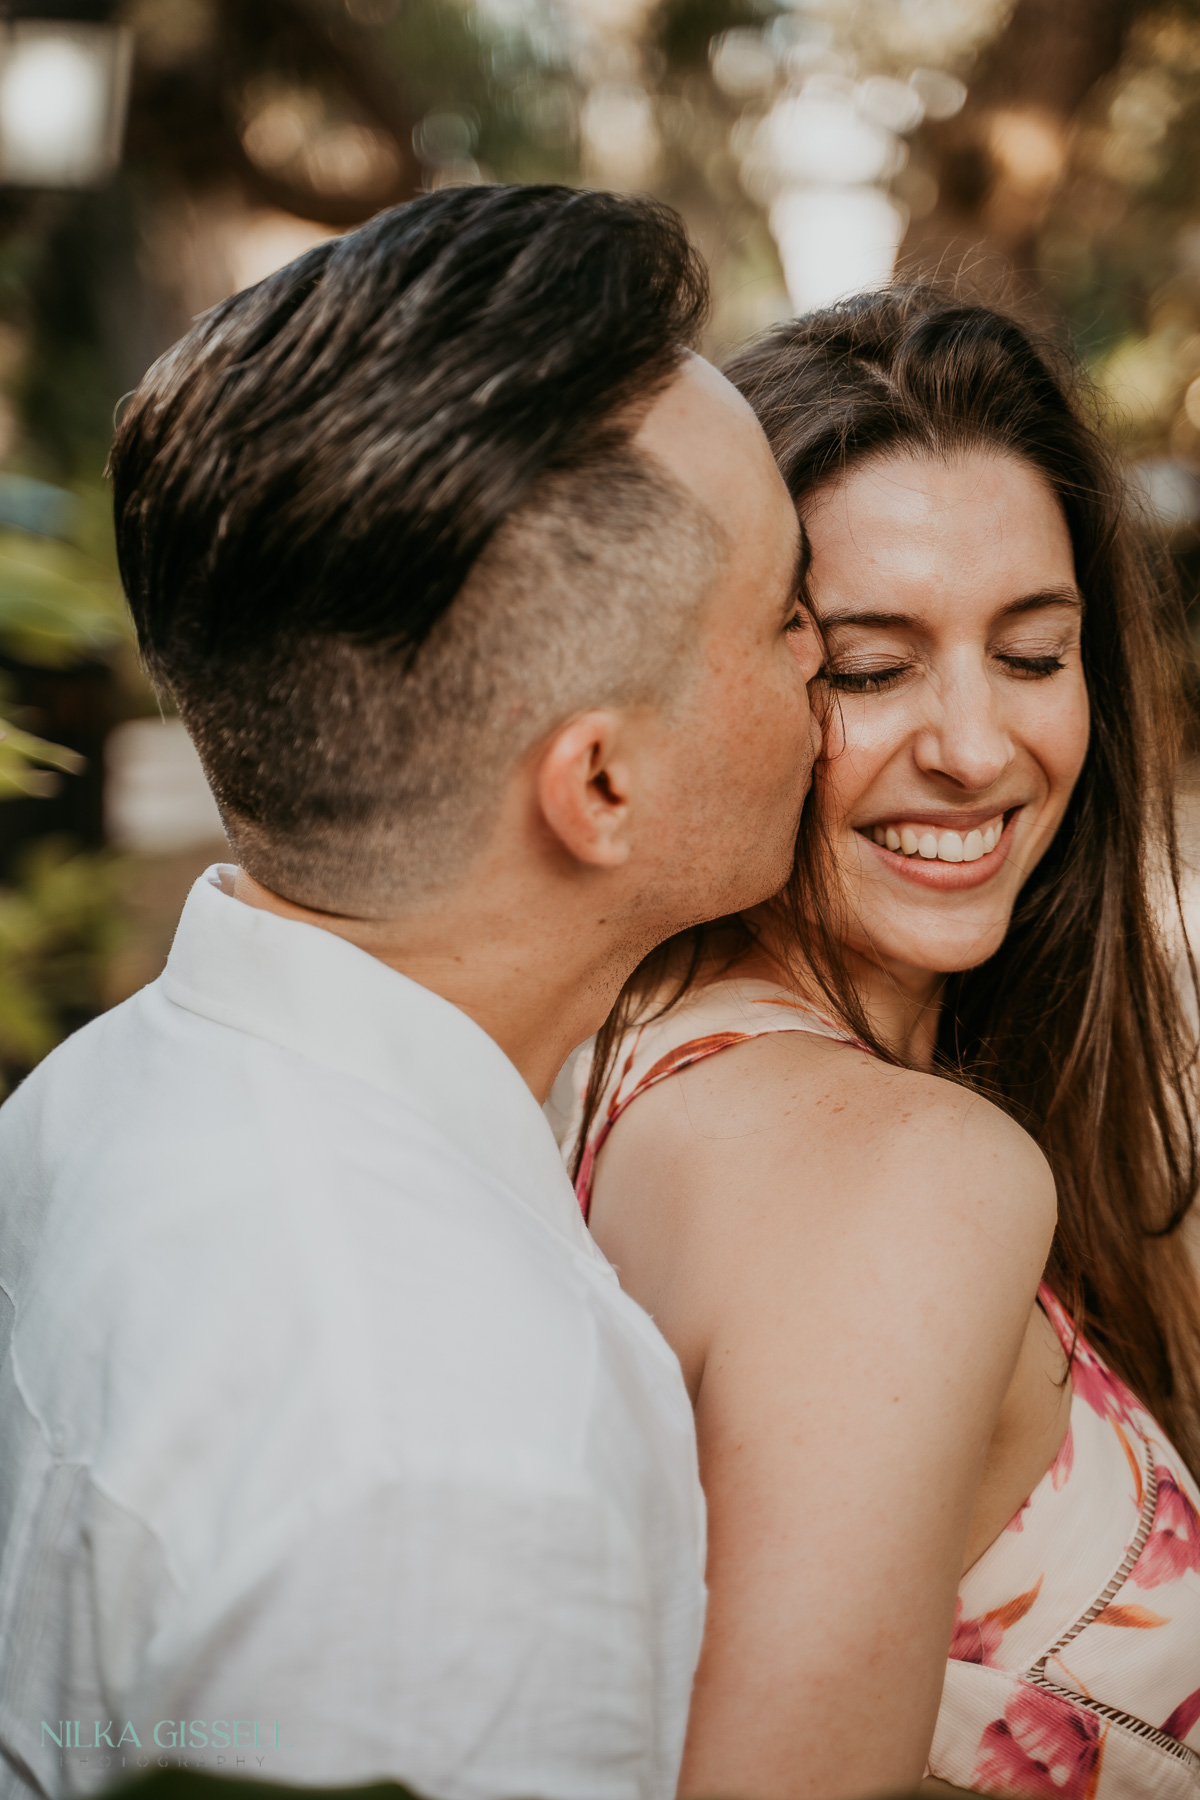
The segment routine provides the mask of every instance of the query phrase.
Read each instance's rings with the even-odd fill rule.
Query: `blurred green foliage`
[[[25,847],[13,884],[0,887],[0,1095],[71,1030],[103,1005],[106,966],[122,938],[122,864],[104,852],[86,852],[64,839],[48,836]],[[131,639],[130,625],[114,563],[105,495],[93,486],[69,497],[74,543],[0,526],[0,650],[19,665],[54,671],[108,658]],[[84,758],[21,727],[20,712],[0,696],[0,727],[0,800],[53,795],[61,778],[81,773]]]
[[[57,790],[56,777],[43,773],[48,769],[76,775],[82,771],[83,761],[74,751],[48,742],[8,724],[0,718],[0,799],[21,797],[44,797]]]
[[[0,525],[0,651],[20,664],[48,670],[107,658],[132,639],[131,624],[116,571],[106,496],[99,488],[84,488],[62,499],[69,500],[75,542],[63,541]],[[21,719],[3,716],[5,696],[0,692],[0,799],[53,792],[56,782],[39,771],[46,769],[72,774],[81,771],[81,759],[74,751],[47,742],[21,728]]]
[[[379,32],[380,52],[388,61],[416,120],[418,147],[435,170],[439,158],[436,142],[422,142],[421,123],[449,115],[463,119],[470,134],[459,155],[473,159],[485,178],[524,182],[574,180],[578,173],[576,122],[579,82],[553,41],[536,42],[536,8],[529,7],[529,20],[505,25],[446,0],[408,0]]]
[[[28,1070],[74,1027],[102,1007],[104,972],[109,959],[122,940],[123,925],[120,907],[124,870],[119,860],[105,854],[79,853],[62,840],[46,838],[27,846],[17,883],[0,889],[0,1094],[7,1090],[14,1076]]]
[[[107,575],[102,566],[75,546],[0,527],[0,645],[20,662],[41,667],[63,667],[79,661],[105,657],[129,637],[121,587]]]

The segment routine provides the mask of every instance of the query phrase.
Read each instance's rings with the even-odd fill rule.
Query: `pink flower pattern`
[[[1023,1532],[1024,1527],[1024,1516],[1031,1504],[1031,1497],[1027,1497],[1005,1527],[1006,1531],[1017,1533]]]
[[[1070,1317],[1049,1289],[1043,1284],[1039,1297],[1071,1357],[1071,1375],[1073,1394],[1092,1408],[1100,1417],[1126,1424],[1133,1422],[1140,1408],[1131,1392],[1084,1339],[1076,1333]]]
[[[1067,1431],[1054,1462],[1049,1472],[1052,1485],[1055,1491],[1059,1491],[1065,1486],[1071,1475],[1074,1464],[1074,1440],[1073,1431],[1069,1423]]]
[[[981,1793],[1021,1796],[1023,1800],[1089,1800],[1096,1790],[1103,1748],[1101,1720],[1052,1694],[1031,1687],[1022,1690],[1009,1701],[1003,1718],[988,1724],[980,1740],[973,1781]]]
[[[1132,1571],[1131,1579],[1139,1588],[1148,1589],[1179,1580],[1186,1570],[1200,1574],[1200,1516],[1167,1467],[1156,1464],[1158,1495],[1153,1527],[1145,1546]]]
[[[1163,1724],[1162,1729],[1168,1734],[1182,1741],[1193,1727],[1200,1719],[1200,1688],[1198,1688],[1176,1707]]]
[[[1042,1577],[1033,1588],[979,1618],[964,1618],[961,1596],[956,1599],[955,1623],[948,1659],[988,1666],[1000,1666],[991,1660],[1000,1647],[1005,1631],[1025,1616],[1037,1599],[1042,1585]]]
[[[1182,1467],[1134,1397],[1085,1340],[1077,1336],[1067,1313],[1044,1286],[1040,1298],[1071,1358],[1072,1404],[1086,1406],[1113,1428],[1130,1467],[1132,1497],[1140,1507],[1144,1497],[1143,1469],[1148,1430],[1154,1434],[1157,1495],[1150,1533],[1122,1589],[1092,1623],[1121,1631],[1155,1632],[1171,1624],[1170,1604],[1184,1576],[1200,1576],[1200,1514],[1183,1484]],[[1022,1800],[1103,1800],[1102,1767],[1107,1723],[1102,1715],[1024,1680],[999,1717],[987,1724],[978,1742],[972,1785],[984,1792],[1001,1793]],[[1041,1577],[1036,1585],[979,1617],[965,1617],[961,1598],[957,1601],[949,1660],[1000,1669],[1021,1667],[1004,1659],[1004,1635],[1031,1610],[1043,1586]],[[1159,1729],[1183,1742],[1200,1722],[1200,1686],[1176,1703]],[[1055,1492],[1069,1485],[1075,1465],[1073,1435],[1070,1427],[1047,1478]],[[1160,1589],[1153,1611],[1128,1597],[1131,1590]],[[1007,1529],[1022,1532],[1025,1515],[1036,1497],[1030,1495]],[[1195,1610],[1199,1591],[1192,1588],[1186,1605]]]

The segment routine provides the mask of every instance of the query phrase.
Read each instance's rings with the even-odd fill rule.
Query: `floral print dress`
[[[1038,1297],[1071,1359],[1072,1400],[1067,1434],[1052,1466],[999,1537],[960,1581],[943,1692],[927,1772],[962,1789],[1036,1800],[1200,1800],[1200,1490],[1160,1427],[1075,1329],[1053,1294],[1043,1283]],[[577,1191],[586,1217],[596,1156],[619,1114],[641,1093],[684,1067],[747,1039],[783,1030],[803,1030],[850,1042],[838,1028],[767,983],[733,977],[697,990],[663,1018],[632,1031],[622,1047],[583,1155]]]

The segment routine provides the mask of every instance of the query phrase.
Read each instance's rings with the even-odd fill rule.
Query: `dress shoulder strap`
[[[866,1048],[845,1030],[801,1000],[769,982],[731,976],[695,990],[663,1014],[633,1027],[621,1042],[584,1149],[575,1190],[586,1219],[590,1206],[592,1179],[596,1158],[617,1119],[639,1094],[686,1067],[749,1039],[786,1031],[801,1031]]]

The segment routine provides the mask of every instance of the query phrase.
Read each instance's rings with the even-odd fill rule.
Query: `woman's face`
[[[812,546],[811,595],[829,642],[825,679],[831,698],[823,795],[835,856],[851,913],[851,948],[893,971],[949,972],[974,966],[995,952],[1006,933],[1018,892],[1051,843],[1085,758],[1090,714],[1080,655],[1081,613],[1071,544],[1060,506],[1044,480],[1022,461],[999,453],[965,452],[945,461],[922,453],[886,454],[865,462],[816,496],[804,514]]]

